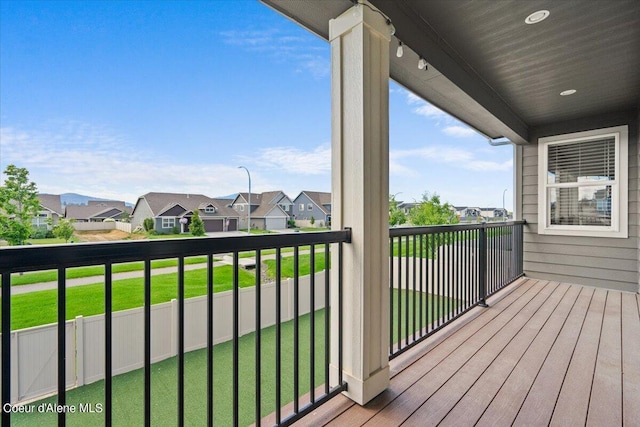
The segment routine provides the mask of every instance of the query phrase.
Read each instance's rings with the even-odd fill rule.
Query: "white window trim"
[[[163,229],[170,229],[174,227],[175,227],[176,218],[174,217],[163,217],[162,220],[162,224],[161,224]],[[166,224],[171,224],[172,222],[172,225],[165,225],[166,222]]]
[[[547,137],[538,139],[538,234],[595,237],[628,238],[628,125]],[[615,136],[615,148],[616,156],[615,160],[616,180],[611,182],[612,186],[611,215],[611,227],[571,225],[550,225],[550,205],[548,201],[547,166],[548,168],[547,148],[549,144],[567,143],[604,138],[604,137]]]

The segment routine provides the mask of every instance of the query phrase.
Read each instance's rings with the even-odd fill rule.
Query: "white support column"
[[[330,22],[330,29],[332,80],[332,229],[352,228],[352,243],[344,245],[343,262],[343,376],[349,387],[346,395],[359,404],[365,404],[388,387],[389,381],[388,348],[389,318],[389,295],[388,280],[389,249],[388,194],[389,188],[388,99],[390,27],[382,16],[366,6],[357,5]],[[337,310],[332,309],[332,332],[332,384],[337,382],[338,354],[337,350],[338,328]],[[337,250],[332,252],[332,283],[337,283]],[[338,308],[337,290],[334,286],[332,290],[332,307]]]

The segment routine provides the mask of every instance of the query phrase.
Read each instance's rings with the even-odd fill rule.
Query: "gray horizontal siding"
[[[637,128],[639,116],[626,114],[616,115],[594,120],[592,128],[601,128],[625,124],[629,125],[629,201],[628,208],[629,238],[623,239],[545,235],[538,235],[538,153],[537,138],[551,135],[540,128],[532,132],[532,144],[523,147],[519,161],[521,174],[522,216],[527,222],[524,238],[524,266],[525,274],[530,277],[635,292],[639,292],[639,245],[640,216],[638,190],[639,186],[638,149],[639,139]],[[562,133],[569,133],[588,129],[576,128],[571,122],[555,128],[562,128]]]

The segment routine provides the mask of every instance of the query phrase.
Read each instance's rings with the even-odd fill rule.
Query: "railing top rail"
[[[346,242],[350,242],[351,230],[346,230],[305,233],[297,233],[201,238],[167,239],[135,241],[89,243],[11,247],[0,249],[0,274],[60,268],[76,267],[109,263],[118,263],[147,260],[194,256],[209,254],[217,254],[308,245]]]
[[[495,222],[485,223],[452,224],[440,225],[425,226],[413,227],[398,227],[389,229],[389,236],[392,237],[408,236],[412,235],[429,234],[467,230],[475,230],[517,225],[522,225],[527,222],[523,220],[518,221]]]

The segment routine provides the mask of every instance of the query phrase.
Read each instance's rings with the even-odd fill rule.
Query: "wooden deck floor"
[[[476,308],[458,322],[392,362],[391,386],[366,406],[359,406],[343,396],[337,397],[300,421],[298,425],[373,426],[468,426],[473,425],[640,426],[640,295],[529,279],[522,279],[491,299],[489,309]]]

